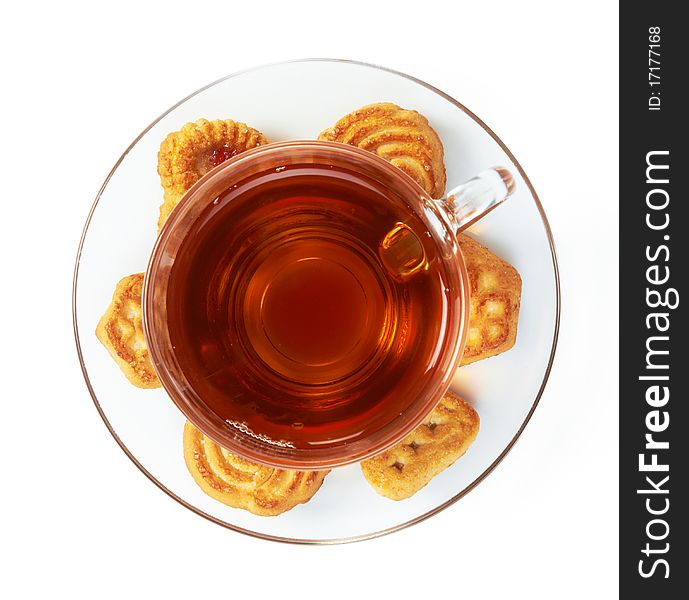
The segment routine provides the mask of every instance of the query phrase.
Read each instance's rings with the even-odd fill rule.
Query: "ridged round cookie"
[[[405,438],[402,442],[380,454],[361,463],[363,474],[372,487],[381,495],[394,500],[402,500],[412,496],[429,483],[431,479],[450,466],[465,453],[477,435],[480,424],[479,416],[470,404],[451,392],[447,392],[436,407],[428,416],[421,425]]]
[[[299,504],[308,502],[319,489],[329,471],[299,471],[278,469],[257,464],[232,454],[211,440],[189,422],[184,427],[183,441],[185,462],[190,473],[201,489],[211,497],[231,507],[244,509],[254,514],[262,516],[275,516],[290,510]]]
[[[443,144],[425,117],[416,111],[404,109],[393,103],[378,103],[362,107],[341,118],[335,125],[319,134],[319,139],[350,144],[377,154],[405,172],[420,184],[432,198],[441,198],[445,192],[446,180]]]
[[[164,191],[164,201],[160,208],[158,227],[160,228],[184,194],[206,173],[226,160],[242,152],[268,142],[267,138],[259,131],[245,124],[231,120],[212,120],[200,119],[195,122],[185,124],[179,131],[170,133],[162,143],[158,155],[158,171]]]
[[[477,241],[466,235],[460,235],[458,239],[467,267],[471,289],[470,313],[466,344],[461,364],[463,365],[497,355],[510,349],[516,341],[521,295],[521,277],[514,267],[491,252]]]
[[[131,383],[140,388],[156,388],[161,386],[150,359],[142,328],[142,289],[144,274],[140,273],[125,277],[119,281],[114,292],[111,303],[100,320],[96,329],[96,336],[108,350]]]

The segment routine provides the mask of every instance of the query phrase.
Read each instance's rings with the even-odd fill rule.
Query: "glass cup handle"
[[[502,203],[512,194],[516,186],[514,178],[506,168],[496,167],[481,172],[475,177],[448,192],[444,197],[437,201],[450,215],[456,233],[459,233],[473,224]]]
[[[504,202],[513,192],[516,186],[514,179],[510,172],[501,166],[483,171],[465,183],[453,189],[442,198],[434,201],[448,217],[455,233],[458,234]],[[422,242],[405,223],[399,223],[386,234],[379,246],[379,255],[388,272],[397,280],[406,280],[427,266],[425,251]]]

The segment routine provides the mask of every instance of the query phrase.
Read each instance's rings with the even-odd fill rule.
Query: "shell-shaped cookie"
[[[320,134],[318,139],[346,143],[375,153],[402,170],[418,182],[432,198],[441,198],[445,191],[446,179],[443,144],[424,116],[413,110],[404,109],[393,103],[378,103],[362,107],[341,118],[335,125]]]
[[[96,329],[96,336],[108,350],[131,383],[140,388],[156,388],[161,386],[150,359],[142,328],[142,289],[144,274],[140,273],[125,277],[119,281],[114,292],[111,303],[100,320]]]
[[[185,462],[190,473],[195,481],[204,492],[213,498],[231,507],[244,509],[261,516],[274,516],[285,512],[300,504],[308,502],[319,489],[329,471],[299,471],[278,469],[257,464],[234,455],[221,447],[194,427],[191,423],[187,422],[184,429],[183,441]]]
[[[464,365],[505,352],[513,346],[516,340],[521,296],[521,277],[514,267],[490,252],[487,248],[469,236],[459,235],[459,244],[467,266],[471,288],[471,296],[469,324],[465,349],[461,364]]]
[[[159,229],[184,194],[206,173],[226,160],[242,152],[268,142],[267,138],[259,131],[243,123],[230,120],[212,120],[200,119],[195,122],[185,124],[179,131],[170,133],[162,143],[158,155],[158,171],[164,191],[164,201],[160,208]]]
[[[411,497],[431,481],[431,479],[450,466],[466,452],[478,433],[480,422],[478,415],[471,405],[449,391],[420,426],[407,436],[402,442],[380,454],[361,463],[363,474],[372,487],[381,495],[394,500],[401,500]]]

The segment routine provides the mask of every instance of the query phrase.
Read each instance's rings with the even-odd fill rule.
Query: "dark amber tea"
[[[287,448],[305,448],[320,444],[342,443],[390,424],[390,415],[400,415],[422,395],[426,383],[442,365],[445,317],[456,298],[450,291],[458,275],[450,273],[424,221],[407,203],[376,180],[343,168],[315,164],[287,166],[251,176],[209,202],[184,238],[171,269],[166,301],[169,333],[175,358],[198,398],[228,425],[263,442]]]

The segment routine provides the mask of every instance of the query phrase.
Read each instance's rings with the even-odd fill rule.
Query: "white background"
[[[5,427],[0,438],[2,464],[0,594],[4,598],[189,598],[250,596],[261,598],[417,597],[609,598],[617,595],[618,294],[617,31],[616,2],[581,0],[574,9],[550,1],[397,2],[143,2],[19,3],[0,9],[1,109],[0,170],[3,184],[0,205],[2,419]],[[457,97],[487,123],[516,155],[539,193],[554,232],[561,267],[563,302],[561,337],[553,373],[538,410],[514,449],[487,479],[459,503],[422,524],[377,540],[337,547],[296,547],[248,538],[208,523],[168,498],[137,471],[108,434],[89,397],[78,366],[71,325],[71,276],[78,240],[94,195],[120,153],[151,120],[183,96],[230,72],[266,62],[313,56],[350,58],[380,64],[414,75]]]

